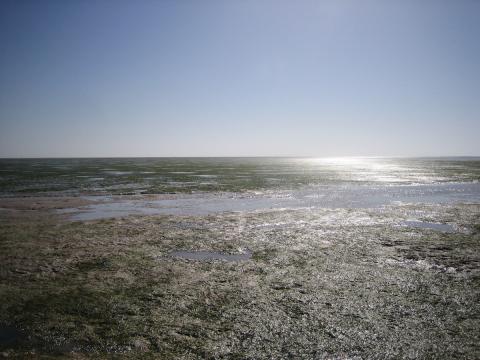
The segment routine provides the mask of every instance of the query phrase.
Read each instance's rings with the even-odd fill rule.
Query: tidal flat
[[[258,180],[253,184],[244,178],[233,188],[202,190],[200,184],[193,194],[180,189],[139,194],[119,194],[107,184],[95,193],[89,185],[70,186],[69,190],[48,186],[48,191],[37,192],[29,175],[21,189],[4,181],[0,206],[0,357],[22,358],[289,359],[479,358],[480,352],[480,206],[478,186],[479,160],[421,160],[358,161],[348,172],[342,165],[315,165],[315,170],[293,171],[283,177],[278,173],[287,171],[270,162],[269,177],[282,178],[282,183]],[[124,203],[118,212],[105,216],[78,218],[77,214],[92,214],[101,203],[109,209]],[[110,172],[123,171],[126,178],[137,170],[105,163]],[[204,162],[202,174],[215,173],[217,183],[227,182],[219,169],[208,172]],[[231,175],[248,171],[246,162],[232,165]],[[132,207],[159,210],[150,212],[132,211]],[[269,169],[260,162],[255,171]],[[417,173],[404,165],[413,163]]]

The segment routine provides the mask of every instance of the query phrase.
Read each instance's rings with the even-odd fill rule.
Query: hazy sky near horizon
[[[152,1],[75,1],[71,0],[19,1],[2,0],[0,7],[0,157],[105,156],[395,156],[480,155],[480,0],[383,0],[279,1],[275,0],[213,1]]]

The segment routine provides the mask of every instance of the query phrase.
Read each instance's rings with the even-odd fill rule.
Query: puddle
[[[233,262],[238,261],[246,261],[251,259],[252,254],[249,250],[239,254],[227,254],[219,252],[205,251],[185,251],[179,250],[181,251],[173,251],[168,254],[171,256],[191,260],[205,261],[210,260],[221,260]]]
[[[402,225],[415,228],[430,229],[438,231],[451,233],[455,232],[455,230],[453,226],[448,224],[434,223],[430,222],[414,221],[403,221]]]

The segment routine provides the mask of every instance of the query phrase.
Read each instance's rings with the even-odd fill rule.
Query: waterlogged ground
[[[101,191],[92,195],[90,188],[72,187],[66,190],[19,193],[15,186],[3,185],[0,205],[0,356],[16,358],[106,358],[256,359],[433,358],[480,358],[480,208],[477,159],[351,161],[349,171],[344,160],[317,166],[317,171],[344,178],[336,183],[303,180],[306,185],[259,186],[243,183],[243,190],[207,191],[195,186],[193,194],[188,192],[123,195]],[[408,162],[411,171],[398,170]],[[295,177],[303,178],[297,164]],[[115,164],[105,164],[122,172]]]
[[[409,159],[367,158],[327,158],[323,159],[303,158],[170,158],[58,159],[0,159],[0,195],[7,196],[45,195],[52,196],[85,194],[98,195],[187,193],[204,192],[233,192],[274,190],[283,189],[290,190],[306,186],[362,184],[429,184],[447,182],[477,182],[480,178],[480,158],[413,158]]]

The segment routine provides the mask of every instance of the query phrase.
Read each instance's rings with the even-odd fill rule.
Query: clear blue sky
[[[1,0],[0,8],[0,157],[47,156],[240,156],[270,155],[313,156],[391,156],[480,155],[480,1],[471,0],[285,1],[242,0],[196,1],[145,1]]]

